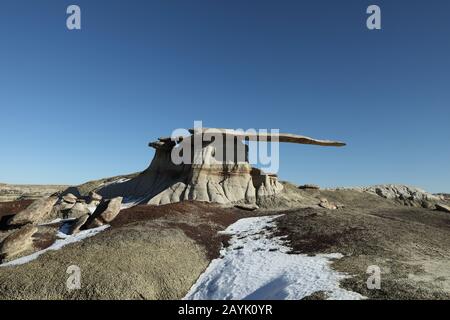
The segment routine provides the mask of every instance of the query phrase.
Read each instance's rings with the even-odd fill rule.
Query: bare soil
[[[201,202],[185,201],[187,202],[177,203],[159,206],[139,205],[122,211],[118,217],[110,225],[115,228],[130,224],[138,223],[142,221],[154,221],[160,223],[162,228],[173,228],[182,230],[186,235],[204,247],[206,251],[207,257],[211,260],[219,256],[220,247],[227,245],[229,236],[217,234],[230,225],[240,219],[252,215],[248,211],[231,208],[224,208],[218,205]]]
[[[33,261],[26,264],[12,267],[0,267],[0,299],[180,299],[184,296],[213,258],[218,256],[221,246],[227,242],[227,237],[218,235],[218,232],[237,220],[248,215],[247,211],[196,202],[187,202],[160,206],[138,206],[122,211],[107,230],[91,238],[67,246],[57,251],[49,251]],[[68,291],[65,285],[68,277],[65,270],[72,265],[80,266],[83,286],[80,290]],[[47,247],[52,240],[50,227],[46,227],[39,235],[35,246]]]
[[[344,209],[334,210],[307,208],[288,211],[284,216],[278,219],[279,235],[288,235],[294,253],[314,254],[341,252],[345,257],[335,262],[332,266],[337,270],[354,276],[340,283],[344,287],[374,299],[450,299],[450,214],[428,209],[405,207],[375,195],[351,191],[310,191],[318,193],[327,199],[345,204]],[[367,269],[371,264],[381,267],[381,290],[368,290],[366,282],[369,276]]]
[[[279,235],[287,235],[293,252],[314,255],[320,253],[342,253],[344,257],[334,262],[332,267],[351,276],[340,283],[344,287],[373,299],[450,299],[450,214],[428,209],[407,207],[375,195],[349,190],[326,191],[320,190],[299,190],[291,185],[285,199],[268,199],[266,209],[252,212],[205,203],[185,202],[159,206],[141,205],[122,211],[107,230],[91,238],[67,246],[60,250],[47,252],[32,262],[14,267],[0,267],[0,299],[179,299],[183,297],[212,260],[218,256],[221,247],[227,245],[228,238],[217,233],[239,219],[258,215],[285,214],[277,220]],[[39,249],[48,247],[54,240],[54,234],[59,225],[39,227],[34,246]],[[71,291],[66,288],[67,268],[72,265],[80,266],[83,288]],[[367,268],[372,265],[380,266],[382,273],[380,290],[367,290]],[[0,217],[10,216],[25,208],[31,201],[20,201],[0,204]],[[319,208],[315,205],[320,197],[342,204],[344,208],[333,210]],[[319,292],[305,299],[327,299],[327,292]],[[299,203],[303,208],[291,208]]]

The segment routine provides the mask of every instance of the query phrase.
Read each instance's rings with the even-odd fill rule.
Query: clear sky
[[[324,186],[349,186],[385,183],[402,183],[416,185],[434,192],[450,192],[450,1],[294,0],[148,0],[144,1],[82,0],[1,0],[0,8],[0,183],[53,183],[76,184],[93,179],[138,171],[147,167],[153,155],[147,143],[178,128],[192,128],[194,120],[203,120],[203,126],[237,128],[277,128],[281,131],[348,142],[348,147],[334,148],[286,144],[281,146],[280,178],[298,183],[314,183]],[[66,27],[66,7],[71,4],[80,5],[82,12],[82,31],[69,31]],[[372,4],[380,5],[382,14],[382,30],[369,31],[366,27],[366,8]]]

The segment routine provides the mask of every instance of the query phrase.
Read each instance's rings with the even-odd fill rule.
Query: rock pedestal
[[[323,140],[317,140],[307,137],[289,134],[270,135],[266,134],[244,134],[230,129],[191,129],[191,136],[175,138],[176,142],[169,138],[162,138],[149,144],[155,150],[155,155],[148,169],[129,181],[108,185],[96,191],[105,198],[122,197],[143,203],[155,205],[162,205],[187,200],[205,201],[228,205],[241,203],[250,204],[257,204],[261,198],[275,195],[281,192],[283,187],[275,174],[267,174],[256,168],[252,168],[248,161],[248,147],[242,140],[259,141],[274,141],[308,144],[314,144],[324,146],[343,146],[345,143]],[[182,162],[174,163],[174,155],[183,158]],[[217,144],[217,139],[221,139],[222,144]]]
[[[38,227],[28,224],[19,229],[20,230],[15,231],[6,238],[3,241],[0,246],[0,262],[4,259],[8,259],[15,256],[32,247],[32,236],[38,231]]]

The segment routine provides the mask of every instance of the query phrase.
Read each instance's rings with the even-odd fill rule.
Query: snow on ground
[[[39,226],[47,226],[55,224],[62,223],[70,222],[76,220],[76,218],[69,218],[65,219],[59,218],[57,218],[51,221],[39,224]]]
[[[0,265],[0,267],[12,266],[24,264],[34,260],[44,253],[51,250],[58,250],[65,246],[69,244],[74,243],[93,236],[108,228],[110,225],[105,225],[100,227],[81,231],[75,235],[69,235],[65,233],[67,230],[69,225],[64,223],[57,235],[58,239],[49,247],[43,250],[38,251],[30,255],[22,257]]]
[[[315,256],[309,256],[301,254],[288,254],[290,248],[284,245],[282,238],[273,236],[270,230],[276,227],[275,219],[280,216],[268,216],[241,219],[227,228],[224,232],[232,236],[229,247],[221,249],[221,258],[213,260],[188,293],[184,299],[191,300],[211,299],[216,300],[237,299],[261,300],[268,299],[301,299],[319,291],[326,292],[329,299],[363,299],[364,297],[357,293],[340,288],[339,281],[349,276],[333,270],[330,266],[333,259],[338,259],[342,257],[340,253],[328,254],[319,254]]]

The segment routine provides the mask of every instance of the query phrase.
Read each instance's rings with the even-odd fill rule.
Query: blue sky
[[[101,0],[42,0],[38,1],[2,0],[0,7],[0,181],[10,183],[53,183],[76,184],[92,179],[138,171],[147,167],[154,153],[146,143],[177,128],[192,128],[194,120],[202,120],[205,126],[236,128],[278,128],[282,131],[348,142],[344,149],[285,144],[281,146],[279,177],[298,183],[315,183],[325,186],[347,186],[383,183],[402,183],[416,185],[434,192],[450,192],[450,18],[450,1],[376,1],[194,0],[105,1]],[[66,7],[77,3],[82,9],[82,31],[69,31],[66,27]],[[372,4],[380,5],[382,12],[382,30],[370,31],[366,28],[366,7]]]

